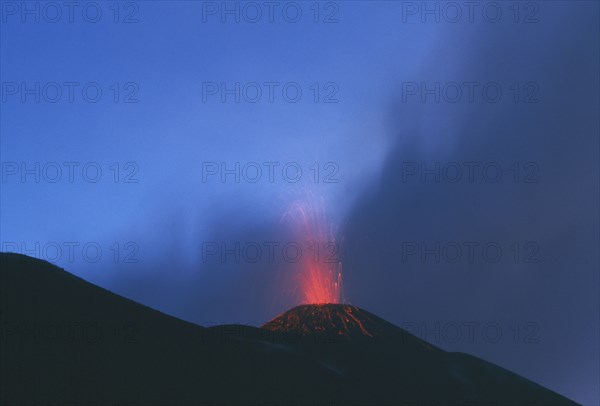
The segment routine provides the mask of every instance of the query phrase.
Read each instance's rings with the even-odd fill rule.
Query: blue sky
[[[240,7],[239,23],[233,14],[221,14],[223,2],[159,1],[94,2],[85,10],[60,7],[60,19],[45,3],[27,2],[30,12],[23,14],[22,2],[3,2],[0,45],[2,93],[1,135],[2,193],[0,198],[2,250],[29,250],[94,283],[178,317],[202,324],[237,322],[260,324],[296,303],[278,284],[289,263],[202,262],[202,243],[285,241],[289,234],[280,217],[293,200],[311,195],[321,198],[342,242],[346,299],[397,324],[453,325],[473,321],[501,326],[505,337],[497,342],[441,339],[437,344],[445,349],[470,352],[512,370],[580,402],[598,404],[598,295],[598,2],[485,3],[470,14],[465,2],[458,2],[461,18],[444,2],[282,2],[269,21],[268,2],[258,2],[262,15],[255,24],[252,6],[230,1],[226,7]],[[431,262],[431,258],[402,257],[409,244],[451,247],[469,242],[500,245],[505,255],[497,263],[485,259]],[[203,175],[203,168],[215,164],[249,169],[237,184],[235,176]],[[266,170],[268,162],[277,164],[272,183],[264,172],[258,182],[246,181],[255,164]],[[303,171],[300,181],[293,183],[279,170],[288,164]],[[501,181],[489,182],[479,168],[502,169]],[[413,168],[436,168],[445,168],[440,182]],[[535,335],[535,343],[513,338],[515,325],[519,333]],[[447,181],[458,165],[465,172],[458,182]],[[468,163],[476,163],[475,182],[467,181]],[[439,11],[439,22],[422,7]],[[522,261],[530,253],[538,262]],[[303,95],[293,103],[297,88]]]

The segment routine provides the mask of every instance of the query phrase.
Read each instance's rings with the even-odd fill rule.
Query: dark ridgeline
[[[235,325],[206,328],[177,319],[119,296],[85,281],[47,262],[16,254],[0,254],[0,309],[1,313],[0,362],[0,405],[58,404],[99,405],[202,405],[219,404],[314,405],[439,405],[450,404],[571,405],[575,402],[502,368],[467,354],[446,352],[363,310],[349,305],[307,305],[294,308],[259,328]]]

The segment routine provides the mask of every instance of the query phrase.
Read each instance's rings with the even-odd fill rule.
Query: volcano
[[[361,337],[374,337],[374,335],[380,333],[376,317],[354,306],[338,304],[315,304],[313,305],[301,305],[279,316],[262,326],[262,328],[272,331],[276,331],[301,335],[303,336],[320,333],[336,337],[342,337],[347,339],[351,339]]]
[[[98,405],[378,405],[574,405],[569,399],[496,365],[464,353],[449,353],[358,307],[339,304],[318,304],[297,306],[260,327],[230,325],[207,328],[177,319],[93,285],[47,262],[22,255],[0,253],[0,405],[59,404]]]
[[[333,341],[359,341],[373,339],[378,343],[387,343],[397,345],[412,345],[416,348],[423,348],[433,351],[439,349],[373,314],[357,307],[345,304],[314,304],[310,305],[300,305],[284,313],[265,324],[261,328],[275,332],[304,337],[310,337]]]
[[[366,389],[372,394],[369,404],[404,404],[417,405],[474,404],[507,405],[559,405],[575,403],[537,384],[498,366],[468,354],[447,352],[363,309],[345,304],[315,304],[298,306],[278,316],[261,327],[265,329],[295,338],[295,349],[315,362],[319,362],[358,387]]]

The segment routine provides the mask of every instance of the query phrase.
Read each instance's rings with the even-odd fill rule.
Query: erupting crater
[[[278,332],[289,333],[302,336],[317,335],[323,335],[351,339],[361,337],[371,338],[387,335],[390,329],[397,331],[397,327],[374,315],[357,307],[345,304],[318,304],[300,305],[280,315],[263,325],[263,329]]]

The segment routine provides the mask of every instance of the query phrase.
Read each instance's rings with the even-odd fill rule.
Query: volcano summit
[[[315,304],[311,305],[302,305],[294,308],[286,312],[267,323],[261,327],[273,331],[297,334],[304,336],[319,333],[342,337],[349,339],[355,338],[363,336],[369,337],[373,337],[378,330],[377,322],[375,321],[376,317],[356,307],[340,304]]]
[[[402,329],[367,311],[348,304],[312,304],[298,306],[282,314],[265,324],[261,328],[276,332],[304,337],[319,337],[325,339],[341,341],[374,340],[377,344],[388,343],[398,345],[410,343],[416,347],[433,350],[437,348],[418,338]]]

